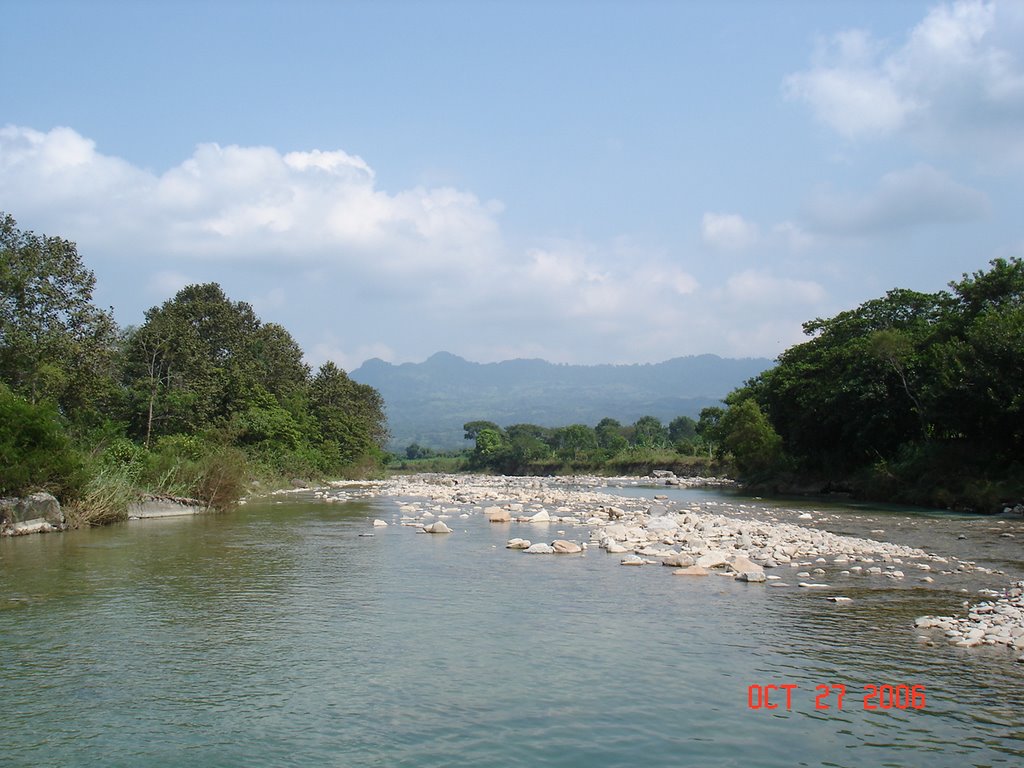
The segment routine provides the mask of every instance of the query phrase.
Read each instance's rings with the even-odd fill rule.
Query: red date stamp
[[[926,705],[926,690],[924,685],[865,685],[860,703],[863,710],[893,710],[924,709]],[[752,685],[748,686],[748,709],[757,709],[776,710],[782,708],[790,711],[793,707],[793,692],[800,688],[795,684],[787,684]],[[847,699],[847,687],[842,683],[815,685],[814,709],[819,710],[843,710]]]

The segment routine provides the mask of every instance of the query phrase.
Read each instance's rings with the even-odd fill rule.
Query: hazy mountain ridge
[[[556,364],[537,359],[520,359],[491,363],[477,363],[440,351],[421,363],[390,364],[375,357],[350,373],[353,380],[376,387],[384,398],[392,437],[390,447],[397,450],[414,442],[437,449],[464,447],[462,423],[480,418],[506,425],[526,422],[552,427],[581,422],[593,425],[607,415],[629,424],[645,414],[667,421],[679,415],[697,416],[701,408],[715,404],[731,390],[774,364],[766,358],[729,359],[710,354],[675,358],[657,364],[599,365]]]

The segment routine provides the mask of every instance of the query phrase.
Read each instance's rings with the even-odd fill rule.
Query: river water
[[[396,501],[382,497],[331,504],[295,497],[251,503],[225,515],[142,521],[100,529],[0,540],[0,764],[7,766],[757,766],[1018,766],[1024,763],[1024,668],[1008,650],[925,645],[912,623],[918,614],[959,612],[964,588],[1005,586],[1024,571],[1015,543],[1024,537],[1021,521],[969,520],[866,508],[818,507],[816,524],[850,532],[885,529],[887,538],[1007,570],[969,582],[851,585],[840,590],[855,601],[837,606],[806,590],[765,588],[718,577],[687,580],[658,567],[622,568],[614,557],[593,548],[581,556],[529,556],[503,548],[518,526],[490,525],[479,516],[449,521],[456,533],[446,536],[417,535],[410,527],[371,528],[371,519],[396,517]],[[866,685],[924,686],[925,707],[868,711],[863,700]],[[788,710],[782,688],[769,694],[777,709],[750,708],[751,685],[794,685]],[[816,686],[836,684],[847,690],[841,711],[834,688],[815,706]],[[676,497],[739,503],[735,498],[694,491],[675,491]]]

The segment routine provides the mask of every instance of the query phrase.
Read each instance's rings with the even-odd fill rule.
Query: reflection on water
[[[335,506],[304,501],[252,504],[225,516],[139,522],[113,528],[0,541],[0,629],[4,650],[0,686],[5,718],[0,744],[7,765],[57,765],[620,766],[640,761],[647,765],[1019,765],[1024,754],[1022,671],[1007,651],[924,646],[911,626],[915,615],[956,610],[964,596],[957,588],[851,585],[842,588],[855,601],[839,607],[803,590],[746,585],[725,578],[681,579],[660,568],[619,568],[615,557],[593,550],[581,556],[533,557],[503,549],[512,527],[454,518],[452,536],[417,535],[408,527],[370,528],[369,520],[396,514],[393,502],[382,499]],[[900,513],[818,507],[812,524],[839,524],[857,535],[883,528],[891,540],[934,537],[940,545],[1014,564],[1004,532],[1019,524],[919,518]],[[928,690],[925,710],[864,711],[865,684],[919,684]],[[749,685],[795,684],[791,710],[750,710],[746,704]],[[848,687],[843,710],[815,710],[815,685],[838,683]],[[707,503],[724,497],[706,493],[682,497]],[[989,576],[988,586],[1005,585],[1009,576]]]

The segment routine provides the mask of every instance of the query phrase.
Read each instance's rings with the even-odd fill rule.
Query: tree
[[[310,385],[310,407],[314,418],[319,427],[322,439],[335,451],[342,465],[352,464],[381,449],[387,437],[387,432],[383,402],[377,390],[367,385],[359,384],[350,379],[346,373],[332,362],[327,362],[321,366]]]
[[[422,446],[415,442],[414,442],[405,448],[406,458],[410,460],[430,458],[436,455],[435,451],[427,447]]]
[[[595,430],[584,424],[573,424],[553,430],[553,440],[558,456],[564,460],[573,462],[581,460],[598,448]]]
[[[623,426],[618,420],[607,417],[601,420],[595,428],[595,435],[599,447],[608,457],[613,456],[628,447],[628,441],[623,433]]]
[[[720,426],[723,437],[724,447],[733,455],[738,470],[744,475],[764,473],[777,468],[782,458],[782,450],[781,439],[751,396],[731,405],[722,417]]]
[[[551,430],[535,424],[515,424],[506,428],[505,435],[511,468],[520,467],[530,462],[549,458],[553,454],[549,442],[551,438]]]
[[[930,429],[927,416],[930,411],[925,396],[931,376],[929,351],[948,311],[949,294],[926,294],[905,290],[892,290],[884,296],[828,319],[819,319],[803,324],[810,340],[787,349],[778,359],[778,364],[749,383],[749,389],[790,452],[808,470],[842,474],[895,455],[902,445],[924,440]]]
[[[700,412],[696,428],[697,434],[708,449],[708,456],[711,457],[714,450],[721,444],[723,436],[721,426],[721,420],[725,413],[725,409],[716,406],[704,407]]]
[[[147,441],[159,425],[159,434],[193,433],[227,420],[246,394],[262,382],[261,365],[257,356],[260,322],[250,306],[243,302],[231,302],[217,283],[187,286],[162,305],[146,311],[145,321],[128,339],[126,373],[134,390],[146,393],[146,433]]]
[[[661,448],[666,446],[668,442],[668,433],[658,418],[651,416],[642,416],[634,425],[633,444],[638,447],[649,448]]]
[[[669,424],[668,429],[668,437],[670,442],[677,447],[685,441],[692,441],[697,435],[697,422],[689,416],[681,415],[672,420]]]
[[[475,441],[480,432],[486,429],[494,431],[501,434],[502,430],[497,424],[491,421],[481,420],[466,422],[463,426],[465,434],[464,439],[470,441]]]
[[[97,308],[91,303],[96,276],[82,264],[75,243],[58,237],[48,237],[20,231],[11,215],[0,214],[0,380],[33,403],[48,400],[58,404],[65,415],[78,419],[108,408],[119,395],[116,376],[119,334],[111,313]]]
[[[477,460],[484,465],[488,464],[496,458],[503,446],[503,439],[501,434],[498,430],[489,428],[483,428],[476,432],[474,455]]]
[[[63,421],[52,405],[47,403],[34,404],[14,393],[0,381],[0,480],[0,496],[19,495],[41,489],[47,489],[59,495],[74,491],[82,482],[82,469],[79,457],[72,448],[68,439]]]
[[[148,446],[154,436],[162,434],[190,433],[228,422],[236,413],[252,407],[252,392],[259,390],[271,396],[297,420],[301,420],[309,374],[298,345],[284,328],[275,324],[262,324],[248,303],[231,301],[217,283],[187,286],[162,305],[147,311],[144,324],[128,333],[125,373],[132,396],[134,431]]]

